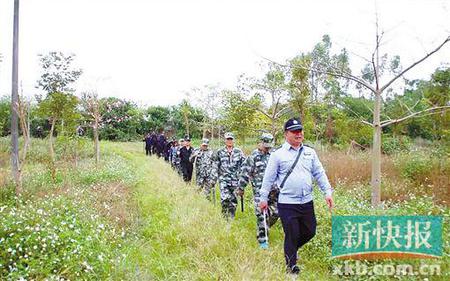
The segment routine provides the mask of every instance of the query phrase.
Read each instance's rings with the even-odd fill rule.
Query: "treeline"
[[[241,141],[255,136],[264,130],[269,131],[280,140],[282,123],[289,117],[299,116],[303,119],[307,139],[343,147],[355,142],[359,147],[368,147],[372,144],[373,127],[374,97],[358,83],[353,83],[349,76],[331,74],[330,69],[339,69],[339,73],[352,74],[349,65],[350,57],[345,48],[334,54],[329,36],[325,35],[312,51],[301,54],[283,63],[267,62],[261,66],[265,74],[259,77],[240,76],[234,89],[225,89],[210,85],[189,90],[179,105],[142,107],[133,102],[112,97],[99,99],[95,92],[80,93],[70,87],[82,74],[82,70],[73,67],[74,55],[52,52],[40,56],[42,75],[36,85],[46,93],[31,102],[22,97],[20,107],[21,119],[25,120],[22,131],[27,127],[31,136],[40,137],[57,134],[74,135],[82,132],[88,135],[94,134],[93,128],[98,128],[99,139],[126,141],[140,139],[147,131],[166,132],[169,137],[180,137],[188,133],[194,138],[208,137],[216,138],[226,131],[233,131]],[[447,109],[450,104],[450,67],[438,67],[429,80],[403,80],[404,84],[385,90],[381,111],[381,119],[393,124],[383,127],[384,141],[400,145],[412,138],[421,138],[432,141],[450,142],[450,113]],[[369,64],[361,70],[361,81],[371,83],[378,77],[399,72],[402,68],[399,57],[385,55],[381,57],[380,72],[375,76]],[[10,98],[5,96],[0,99],[0,134],[4,136],[10,133]]]

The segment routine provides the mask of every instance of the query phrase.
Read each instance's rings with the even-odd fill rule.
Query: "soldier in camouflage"
[[[178,174],[182,175],[181,167],[180,162],[179,151],[184,145],[184,139],[180,139],[177,146],[172,151],[172,163],[175,169],[178,173]]]
[[[270,151],[273,146],[273,136],[268,133],[263,133],[260,139],[259,147],[255,149],[242,165],[239,180],[239,186],[236,192],[238,195],[242,196],[249,181],[251,182],[253,189],[255,212],[257,220],[257,239],[261,248],[266,249],[268,248],[268,244],[264,222],[264,215],[259,207],[260,199],[260,191],[265,171],[270,155]],[[272,226],[278,219],[278,214],[276,206],[277,202],[277,188],[274,186],[269,197],[269,211],[266,217],[267,227]]]
[[[214,155],[214,162],[212,174],[213,183],[218,179],[220,188],[220,192],[222,211],[223,215],[227,218],[234,218],[237,204],[237,199],[235,191],[238,186],[239,181],[238,177],[240,168],[245,160],[245,156],[241,149],[234,147],[234,135],[231,133],[225,133],[225,142],[226,146],[223,148],[218,150]]]
[[[211,191],[214,186],[214,182],[212,180],[211,176],[213,160],[213,151],[208,147],[209,143],[209,139],[203,138],[200,148],[195,149],[190,158],[191,162],[193,162],[195,166],[196,172],[196,183],[199,187],[204,193],[207,199],[211,200]]]

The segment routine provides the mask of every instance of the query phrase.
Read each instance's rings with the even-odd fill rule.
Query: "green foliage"
[[[9,132],[10,128],[11,104],[10,97],[6,96],[2,96],[4,97],[0,97],[0,137],[2,136],[6,136]]]
[[[225,221],[220,215],[220,204],[214,206],[199,194],[193,186],[186,186],[180,189],[184,184],[168,166],[161,166],[159,161],[143,159],[140,156],[139,161],[145,180],[138,186],[137,193],[144,223],[141,230],[139,239],[132,247],[131,253],[121,269],[121,278],[131,280],[168,279],[185,280],[285,280],[289,278],[284,272],[283,241],[283,231],[280,222],[271,228],[269,241],[270,249],[263,253],[259,251],[255,236],[255,220],[251,192],[245,192],[245,213],[238,212],[234,221]],[[385,208],[372,209],[370,201],[370,187],[366,185],[359,185],[352,188],[338,184],[335,188],[335,199],[336,207],[333,215],[420,215],[427,214],[442,215],[448,213],[447,208],[434,204],[430,196],[415,197],[410,190],[406,195],[412,199],[404,202],[387,202]],[[330,258],[331,244],[331,217],[322,198],[322,194],[315,189],[315,210],[318,223],[317,235],[299,251],[301,264],[304,268],[302,274],[309,280],[338,280],[329,272],[333,265],[342,264],[340,260]],[[375,263],[387,264],[405,263],[404,261],[386,260]],[[148,247],[142,247],[142,241],[146,241]],[[376,262],[362,261],[367,264],[372,265]],[[448,263],[448,258],[444,258],[442,264]]]
[[[173,119],[171,115],[172,113],[170,108],[162,106],[149,106],[145,111],[144,115],[143,126],[145,131],[152,131],[159,132],[167,128],[168,125],[173,127]]]
[[[100,139],[103,139],[119,141],[130,141],[139,138],[142,133],[141,130],[141,121],[143,118],[143,114],[134,103],[116,98],[110,97],[111,98],[102,99],[101,104],[100,113],[102,117],[102,121],[100,127]]]
[[[57,156],[61,159],[66,160],[75,160],[78,158],[85,158],[89,155],[91,157],[93,153],[86,154],[89,148],[92,148],[92,144],[85,138],[80,137],[76,135],[66,136],[68,135],[63,135],[56,138],[55,148],[55,152]]]
[[[425,176],[429,174],[433,167],[429,158],[421,154],[413,154],[404,164],[402,168],[402,175],[405,177],[414,181],[418,181],[420,179],[425,175]]]
[[[200,108],[192,106],[187,100],[183,100],[179,105],[172,107],[172,119],[170,120],[173,125],[174,132],[179,136],[183,136],[189,131],[190,136],[196,138],[201,138],[203,133],[202,131],[205,118],[206,118],[205,112]]]
[[[235,132],[237,137],[244,142],[247,137],[254,131],[257,130],[258,126],[257,121],[262,119],[258,119],[258,113],[256,109],[260,105],[260,100],[255,96],[248,100],[245,100],[244,95],[238,92],[227,91],[223,93],[224,107],[223,117],[222,121],[224,126],[226,130]]]
[[[8,184],[0,187],[0,215],[2,219],[2,226],[0,230],[0,280],[32,279],[37,280],[62,280],[106,280],[112,277],[118,264],[121,263],[126,253],[126,236],[129,232],[126,225],[117,223],[120,214],[130,212],[122,208],[112,205],[117,201],[122,202],[129,199],[121,197],[113,187],[122,185],[131,187],[135,184],[136,176],[133,167],[125,158],[107,151],[103,153],[101,166],[96,169],[92,160],[85,157],[92,157],[91,148],[82,145],[78,147],[79,165],[73,167],[69,158],[57,158],[59,167],[58,180],[54,182],[42,164],[47,154],[46,142],[35,138],[24,171],[24,196],[16,200],[13,186]],[[74,143],[69,137],[58,137],[57,148],[66,147],[68,141]],[[7,147],[5,139],[0,139],[0,152]],[[111,190],[101,187],[104,185]]]
[[[0,193],[0,215],[3,219],[0,234],[0,279],[10,280],[24,279],[124,280],[286,280],[283,252],[283,231],[279,221],[270,231],[270,248],[263,253],[259,251],[255,235],[255,221],[252,195],[248,186],[245,196],[245,208],[243,213],[237,212],[235,221],[227,221],[222,218],[219,204],[214,205],[205,199],[195,186],[186,185],[172,169],[161,160],[146,157],[142,152],[141,143],[102,143],[103,152],[102,165],[96,170],[91,159],[81,158],[78,166],[65,169],[60,183],[55,185],[49,176],[45,177],[39,162],[42,156],[28,159],[33,168],[26,177],[26,189],[30,191],[35,186],[35,192],[39,197],[29,196],[16,207],[14,196]],[[370,187],[366,185],[347,186],[337,183],[334,196],[336,206],[333,215],[441,215],[448,216],[448,208],[435,204],[431,196],[418,196],[410,188],[401,194],[405,201],[386,200],[383,208],[371,208]],[[304,276],[318,280],[338,280],[329,269],[342,262],[336,259],[330,259],[331,217],[319,191],[315,188],[315,210],[318,222],[317,235],[299,251]],[[116,184],[129,187],[134,200],[118,209],[123,212],[133,209],[139,214],[125,228],[119,224],[112,203],[117,195]],[[45,153],[45,140],[33,140],[32,150],[37,149],[34,155]],[[448,244],[444,249],[444,256],[440,265],[448,264]],[[383,264],[396,264],[405,262],[389,260],[375,262]],[[4,137],[0,142],[2,152],[9,141]],[[80,155],[91,157],[86,147]],[[428,157],[435,157],[443,152],[437,150]],[[102,186],[106,201],[100,201]],[[399,162],[406,163],[406,158],[415,154],[408,154]],[[448,224],[444,224],[444,233],[448,233]],[[69,164],[66,160],[60,162],[63,166]],[[369,265],[374,265],[372,261],[362,261]],[[220,200],[216,193],[216,203]],[[427,262],[422,260],[416,264]]]
[[[347,145],[351,143],[351,141],[356,141],[357,143],[366,147],[370,147],[372,143],[373,139],[373,128],[369,126],[364,124],[358,119],[354,118],[350,118],[345,114],[341,111],[335,110],[333,114],[334,123],[333,123],[336,134],[335,139],[335,143],[342,145]]]
[[[344,96],[340,101],[341,106],[343,107],[343,111],[349,116],[357,120],[364,120],[368,122],[372,122],[373,118],[372,108],[373,106],[373,101],[367,99],[363,97],[359,97]]]
[[[422,185],[433,186],[448,188],[449,183],[448,176],[450,173],[450,152],[445,151],[449,149],[445,147],[438,147],[428,148],[424,150],[418,150],[413,152],[400,154],[396,155],[396,166],[400,171],[403,177],[410,180],[416,184]]]
[[[339,78],[327,73],[351,73],[348,54],[345,48],[340,50],[340,52],[336,54],[332,54],[332,43],[329,35],[325,34],[320,42],[315,45],[312,51],[309,55],[311,59],[310,66],[311,70],[309,74],[310,76],[311,91],[312,95],[312,100],[316,102],[321,101],[321,100],[328,104],[335,105],[341,94],[346,90],[348,83],[345,79]]]
[[[75,130],[78,119],[81,117],[77,109],[78,103],[78,99],[74,95],[60,92],[55,92],[47,95],[47,97],[39,103],[39,107],[37,113],[39,117],[48,119],[54,122],[60,121],[58,131],[62,134],[66,133],[70,135],[75,133]]]
[[[399,137],[391,136],[384,136],[382,139],[382,152],[389,155],[396,153],[409,151],[411,148],[411,142],[409,138],[403,136]]]
[[[308,107],[308,102],[310,99],[311,92],[309,82],[308,80],[309,76],[309,69],[311,62],[310,56],[305,55],[301,54],[303,55],[297,56],[290,61],[291,71],[291,78],[287,86],[289,90],[290,94],[290,100],[289,102],[294,111],[298,112],[303,120],[305,118]]]
[[[67,55],[61,52],[52,51],[45,55],[39,55],[40,64],[42,68],[43,73],[38,81],[38,87],[42,89],[48,93],[65,92],[69,92],[73,91],[69,86],[70,84],[75,82],[79,78],[82,73],[82,69],[73,69],[72,65],[75,55],[71,54]]]

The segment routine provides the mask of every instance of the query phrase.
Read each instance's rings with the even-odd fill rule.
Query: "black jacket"
[[[180,163],[183,164],[192,164],[189,160],[189,158],[193,151],[193,149],[191,146],[188,150],[186,147],[182,147],[180,150]]]

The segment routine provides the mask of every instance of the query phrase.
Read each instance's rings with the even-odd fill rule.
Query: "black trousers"
[[[193,164],[189,162],[187,163],[181,163],[182,174],[183,176],[183,180],[187,182],[190,182],[192,178],[193,168]]]
[[[297,250],[315,236],[316,230],[316,220],[313,201],[303,204],[288,204],[278,203],[278,210],[285,235],[284,244],[284,250],[286,263],[289,268],[293,266],[297,263]]]

